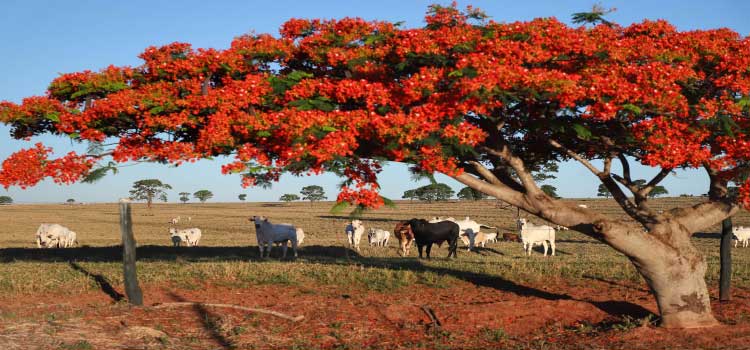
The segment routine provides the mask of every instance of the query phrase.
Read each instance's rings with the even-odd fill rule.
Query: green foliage
[[[118,170],[115,162],[110,161],[106,166],[102,166],[91,171],[83,178],[82,183],[94,183],[101,179],[110,171],[114,174],[116,174]]]
[[[540,187],[541,190],[549,196],[556,199],[560,198],[560,197],[556,192],[557,188],[551,185],[545,184]]]
[[[247,197],[247,195],[245,194],[240,194],[239,193],[238,198],[241,201],[245,201]]]
[[[669,193],[668,192],[664,186],[658,185],[657,185],[649,192],[648,197],[650,198],[654,198],[662,195],[666,195]]]
[[[604,9],[600,4],[595,4],[592,8],[590,12],[580,12],[572,14],[572,22],[576,24],[590,24],[595,25],[599,23],[611,26],[612,23],[604,19],[604,15],[615,11],[615,8],[608,9]]]
[[[11,204],[13,203],[13,199],[9,196],[0,196],[0,205],[6,205]]]
[[[190,197],[190,193],[188,192],[180,192],[179,194],[180,198],[179,198],[181,202],[185,203],[189,201],[190,200],[189,195]]]
[[[302,188],[300,192],[303,200],[309,200],[312,204],[313,202],[322,200],[327,198],[324,191],[322,187],[317,185],[311,185]]]
[[[603,184],[600,184],[598,188],[598,191],[597,196],[602,197],[608,198],[612,195],[608,188]]]
[[[458,199],[468,200],[479,200],[486,199],[488,196],[482,192],[476,190],[467,186],[467,187],[462,188],[457,194]]]
[[[211,191],[207,190],[203,189],[205,190],[200,190],[194,193],[193,196],[198,199],[199,199],[202,204],[213,197],[213,193]]]
[[[76,202],[75,199],[71,198],[70,198],[66,200],[66,203],[71,204],[75,203]]]
[[[161,193],[159,196],[159,200],[161,200],[161,201],[166,203],[167,201],[168,203],[168,197],[166,193]]]
[[[454,196],[454,191],[447,185],[443,183],[436,183],[420,187],[414,190],[419,200],[431,202],[434,201],[444,201],[449,199]]]
[[[407,199],[412,200],[417,199],[420,197],[416,194],[416,190],[415,189],[411,189],[404,192],[402,196],[402,199]]]
[[[163,183],[157,179],[145,179],[137,181],[133,184],[133,188],[130,192],[130,197],[134,200],[140,201],[145,200],[149,208],[150,208],[154,198],[160,197],[162,194],[166,195],[165,190],[173,188],[169,184]]]
[[[298,195],[294,194],[285,194],[281,196],[279,200],[281,201],[288,202],[286,203],[290,202],[300,200],[300,198]]]

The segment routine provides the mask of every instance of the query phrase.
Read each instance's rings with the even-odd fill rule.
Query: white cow
[[[735,240],[736,238],[735,245],[733,246],[737,247],[737,245],[740,241],[742,243],[742,247],[747,247],[750,242],[750,227],[736,226],[735,228],[734,226],[732,230]]]
[[[304,238],[304,232],[300,229],[295,227],[291,224],[286,223],[276,224],[272,224],[265,216],[254,216],[248,219],[254,222],[256,229],[256,236],[260,253],[260,257],[264,258],[264,245],[266,246],[267,256],[270,257],[273,242],[282,242],[283,258],[286,257],[288,247],[287,243],[290,242],[295,256],[298,257],[297,250],[298,246]]]
[[[202,233],[200,229],[196,228],[182,229],[170,228],[169,231],[172,241],[175,246],[179,246],[181,242],[185,242],[187,246],[197,246],[200,240]],[[175,238],[179,236],[179,240]]]
[[[390,236],[390,232],[380,229],[370,228],[368,235],[368,241],[370,245],[383,246],[387,246]]]
[[[588,208],[587,205],[583,204],[579,204],[578,207],[583,208]]]
[[[531,251],[534,244],[542,243],[544,250],[544,256],[547,256],[547,242],[549,240],[552,252],[551,255],[555,256],[555,229],[546,225],[535,225],[529,222],[524,218],[519,218],[517,222],[523,247],[527,255],[531,256]]]
[[[42,223],[39,227],[36,233],[36,243],[38,248],[54,248],[52,247],[63,248],[71,247],[77,243],[76,234],[65,227],[58,224],[46,224]]]
[[[174,225],[178,224],[181,219],[181,218],[179,215],[178,217],[172,218],[170,221],[171,224]]]
[[[491,233],[484,233],[485,237],[486,237],[485,241],[481,243],[481,246],[484,247],[487,242],[497,242],[497,233],[495,232]]]
[[[360,220],[353,220],[346,226],[345,231],[349,244],[350,248],[354,248],[358,253],[360,250],[359,246],[363,233],[364,235],[365,228]]]

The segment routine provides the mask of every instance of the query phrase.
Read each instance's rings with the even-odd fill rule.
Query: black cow
[[[440,245],[446,240],[449,244],[449,251],[448,258],[452,256],[456,258],[457,245],[460,229],[456,223],[449,221],[443,221],[436,223],[430,223],[422,219],[411,219],[408,222],[412,230],[419,253],[419,258],[422,258],[422,248],[426,245],[426,255],[429,260],[431,248],[433,243]]]

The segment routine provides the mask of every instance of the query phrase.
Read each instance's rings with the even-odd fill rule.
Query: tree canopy
[[[442,183],[433,183],[435,184],[430,184],[414,189],[416,195],[419,200],[431,202],[434,201],[444,201],[449,199],[453,196],[455,192],[446,184]]]
[[[12,204],[13,202],[13,201],[12,197],[8,196],[0,196],[0,205]]]
[[[350,18],[327,20],[290,19],[281,27],[280,37],[253,33],[235,38],[228,49],[194,49],[186,42],[148,48],[141,54],[143,65],[64,74],[52,81],[45,96],[25,98],[21,104],[1,102],[0,121],[10,126],[13,137],[20,139],[42,134],[66,135],[77,141],[115,143],[85,154],[70,153],[58,159],[50,158],[52,150],[40,143],[11,155],[1,164],[0,185],[29,187],[48,177],[59,183],[72,183],[89,174],[110,171],[112,164],[97,165],[110,157],[113,162],[150,161],[175,164],[222,155],[234,155],[237,161],[223,166],[222,172],[242,174],[242,185],[268,185],[286,172],[299,175],[330,171],[346,178],[336,200],[373,208],[382,205],[377,178],[383,160],[405,162],[421,173],[441,172],[473,188],[553,222],[601,239],[629,257],[655,291],[664,325],[689,326],[715,324],[703,278],[705,261],[689,240],[693,233],[716,224],[750,202],[750,58],[750,40],[728,29],[680,31],[664,20],[647,20],[624,27],[610,22],[572,28],[551,17],[502,24],[490,20],[479,9],[430,6],[423,28],[403,28],[393,23]],[[624,212],[638,223],[638,229],[605,213],[568,206],[541,191],[533,172],[563,160],[576,160],[605,185]],[[678,168],[701,168],[708,174],[708,198],[701,203],[660,213],[649,206],[648,196],[665,177]],[[631,177],[630,162],[660,168],[656,176],[639,186]],[[739,184],[737,197],[727,194],[727,182]],[[582,22],[601,22],[601,16],[578,15]],[[622,173],[612,172],[612,162],[621,162]]]
[[[163,183],[157,179],[146,179],[137,181],[133,184],[133,188],[130,192],[130,197],[135,200],[141,201],[145,200],[147,202],[147,206],[150,208],[154,198],[165,198],[161,196],[166,196],[165,190],[173,188],[169,184]]]
[[[179,198],[181,202],[186,203],[190,200],[190,193],[188,192],[180,192],[179,194],[180,198]]]
[[[457,193],[457,197],[461,199],[470,200],[477,200],[486,199],[487,195],[477,190],[467,186],[463,188]]]
[[[298,195],[294,194],[285,194],[281,196],[279,200],[281,201],[288,202],[286,203],[299,200],[300,198]]]
[[[247,197],[247,194],[240,194],[239,193],[238,198],[240,201],[245,201]]]
[[[312,203],[316,201],[320,201],[326,199],[324,190],[321,186],[315,185],[310,185],[302,188],[300,192],[303,200],[308,200]]]
[[[192,195],[199,200],[202,204],[213,197],[213,193],[208,190],[204,189],[202,190],[197,191]]]

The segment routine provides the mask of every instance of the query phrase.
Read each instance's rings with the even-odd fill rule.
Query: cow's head
[[[517,224],[519,229],[523,229],[523,228],[527,223],[527,219],[523,218],[518,218],[517,220]]]
[[[175,235],[176,233],[176,229],[174,227],[170,227],[169,230],[170,235]]]
[[[362,226],[362,224],[361,220],[355,220],[357,219],[351,221],[351,223],[352,227],[357,228],[361,226]]]
[[[268,218],[264,216],[253,216],[247,220],[254,222],[256,229],[259,228],[262,222],[268,222]]]

